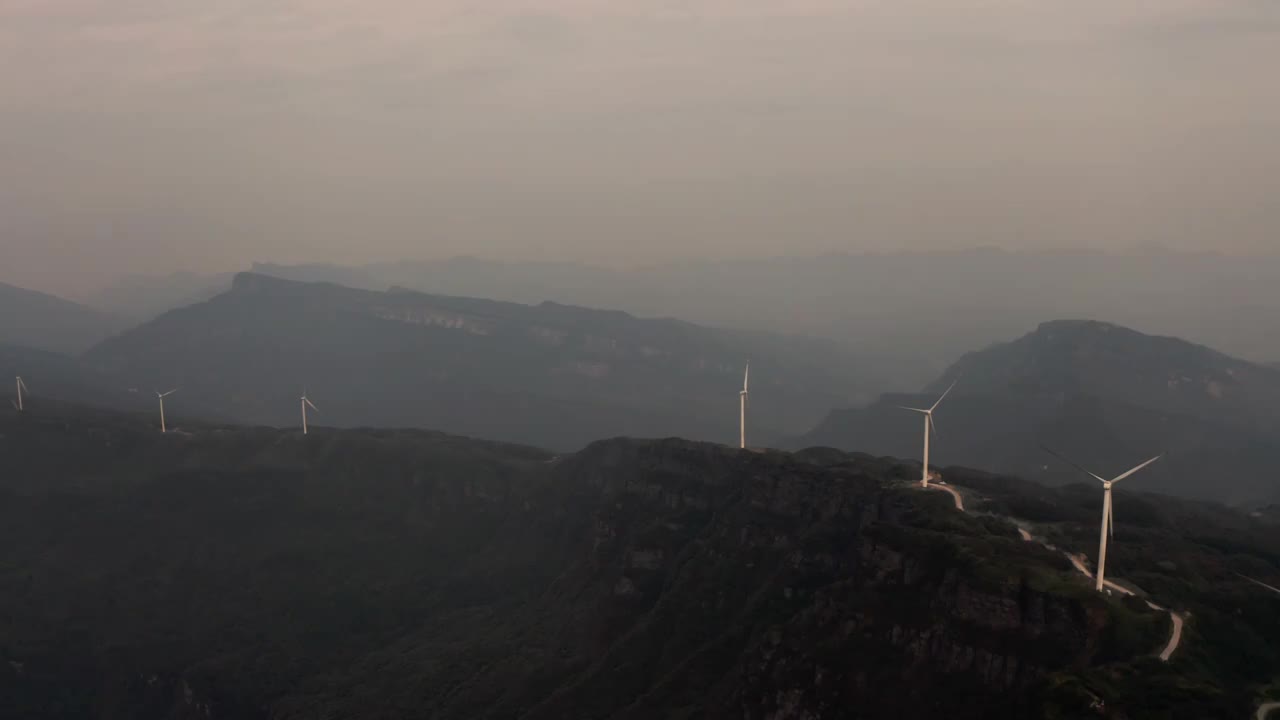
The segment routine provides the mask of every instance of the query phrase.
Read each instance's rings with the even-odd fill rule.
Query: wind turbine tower
[[[1055,456],[1063,460],[1076,469],[1092,477],[1102,483],[1104,489],[1099,551],[1095,579],[1095,589],[1100,592],[1104,589],[1105,581],[1105,567],[1108,543],[1109,537],[1114,537],[1112,485],[1131,476],[1160,459],[1162,455],[1154,457],[1110,480],[1105,479],[1092,472],[1085,469],[1064,457],[1051,451]]]
[[[930,442],[931,433],[936,435],[936,428],[933,418],[933,413],[954,388],[956,383],[954,382],[930,408],[926,409],[899,406],[903,409],[924,414],[924,442],[922,476],[922,487],[928,488],[929,478]]]
[[[308,420],[307,415],[308,407],[318,413],[318,409],[311,402],[308,398],[305,389],[301,399],[301,405],[302,427],[304,435],[308,434]]]
[[[161,427],[162,433],[167,433],[164,404],[164,398],[178,391],[175,389],[164,393],[156,392],[158,398],[159,404]]]
[[[745,427],[749,393],[748,387],[749,375],[749,363],[747,363],[744,375],[744,381],[743,388],[740,392],[740,448],[745,449],[746,447]]]
[[[16,409],[20,412],[24,412],[24,391],[30,393],[22,377],[18,376],[16,379],[16,401],[14,404]]]

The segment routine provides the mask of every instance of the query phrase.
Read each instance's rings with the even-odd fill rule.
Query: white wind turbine
[[[746,449],[745,427],[749,393],[748,387],[749,373],[749,363],[748,361],[744,374],[744,381],[743,388],[740,392],[740,448]]]
[[[930,439],[931,433],[936,435],[936,428],[933,418],[933,413],[954,388],[957,383],[954,382],[930,408],[926,409],[899,406],[903,409],[923,414],[925,416],[924,423],[924,446],[923,455],[922,486],[927,488],[929,481]]]
[[[164,406],[164,398],[178,391],[176,389],[163,393],[156,391],[156,393],[159,403],[160,416],[162,433],[166,433],[167,431]]]
[[[14,403],[15,408],[20,412],[24,411],[24,391],[29,393],[29,389],[22,378],[19,375],[16,379],[16,387],[17,395],[16,400]]]
[[[1113,484],[1133,475],[1160,459],[1162,455],[1154,457],[1110,480],[1105,479],[1092,472],[1087,470],[1059,454],[1045,448],[1049,452],[1078,470],[1094,478],[1103,484],[1104,491],[1101,528],[1100,533],[1100,543],[1095,580],[1095,590],[1102,592],[1105,582],[1105,567],[1108,539],[1114,535],[1112,489]]]
[[[309,400],[305,388],[303,394],[300,399],[301,403],[302,427],[304,435],[308,434],[308,423],[307,414],[308,406],[309,408],[318,412],[318,408]]]
[[[1275,593],[1280,594],[1280,589],[1268,584],[1248,576],[1238,573],[1234,573],[1238,576],[1252,583]]]

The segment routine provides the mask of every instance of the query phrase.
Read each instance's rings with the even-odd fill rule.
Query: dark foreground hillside
[[[186,720],[190,718],[667,718],[1170,717],[1112,686],[1133,675],[1181,693],[1184,705],[1209,718],[1251,707],[1252,687],[1232,693],[1215,679],[1216,645],[1167,666],[1150,657],[1168,633],[1168,620],[1137,601],[1094,595],[1058,552],[1019,539],[1015,527],[1000,518],[958,513],[944,493],[924,493],[899,480],[918,472],[895,463],[831,451],[752,453],[679,440],[599,442],[572,456],[415,431],[321,430],[309,435],[269,429],[202,427],[163,436],[130,416],[29,414],[0,421],[0,717]],[[1000,487],[989,503],[1004,510],[1019,492]]]

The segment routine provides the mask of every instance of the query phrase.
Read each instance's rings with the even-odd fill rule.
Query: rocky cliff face
[[[603,442],[566,457],[424,433],[322,432],[305,438],[272,430],[199,429],[178,438],[100,419],[93,429],[26,418],[0,425],[0,462],[24,470],[0,508],[0,566],[24,571],[0,574],[0,648],[6,661],[26,663],[27,675],[0,678],[32,717],[239,718],[626,718],[685,717],[772,719],[867,717],[985,717],[1032,708],[1037,684],[1049,673],[1081,671],[1116,649],[1107,642],[1113,607],[1062,572],[1063,560],[1024,542],[1004,523],[956,514],[947,498],[899,482],[909,471],[895,462],[826,454],[819,465],[782,453],[757,453],[680,440]],[[92,467],[63,458],[56,490],[40,490],[41,467],[23,451],[71,434]],[[49,710],[63,687],[64,712]]]
[[[1044,559],[1018,542],[961,517],[948,516],[936,498],[885,484],[899,469],[889,463],[855,463],[823,469],[796,463],[784,455],[751,455],[677,441],[649,444],[617,441],[595,445],[569,462],[562,472],[597,489],[608,499],[595,514],[590,561],[563,597],[578,597],[596,587],[596,606],[584,614],[599,621],[584,646],[604,651],[575,681],[531,710],[529,718],[580,716],[660,717],[677,707],[697,708],[708,717],[785,718],[841,717],[852,706],[877,709],[876,717],[909,716],[941,708],[943,698],[964,698],[966,707],[947,707],[950,717],[980,717],[1016,705],[1046,672],[1085,667],[1097,653],[1107,616],[1104,604],[1083,594],[1060,595],[1037,585]],[[982,572],[983,554],[1010,553],[1000,571]],[[597,715],[574,715],[606,698]],[[930,687],[929,693],[912,693],[911,687]]]

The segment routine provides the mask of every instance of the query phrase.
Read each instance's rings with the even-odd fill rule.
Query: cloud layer
[[[583,0],[409,1],[251,0],[7,0],[0,10],[0,237],[6,259],[0,280],[64,288],[122,270],[225,269],[256,259],[339,261],[458,253],[633,262],[680,256],[972,245],[1117,247],[1156,242],[1177,247],[1268,250],[1279,226],[1280,153],[1272,135],[1280,124],[1280,4],[1267,1],[988,2],[703,0],[638,4]]]

